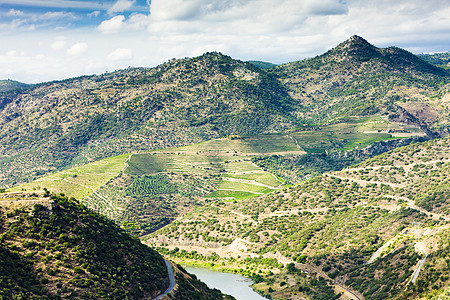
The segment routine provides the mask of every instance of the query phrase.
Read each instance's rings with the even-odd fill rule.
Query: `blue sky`
[[[96,1],[74,0],[0,0],[0,79],[8,78],[30,83],[34,83],[89,74],[98,74],[132,66],[155,66],[173,58],[193,57],[208,51],[220,51],[235,58],[245,60],[259,60],[280,63],[311,57],[322,53],[354,34],[360,35],[379,47],[395,45],[417,53],[445,52],[450,50],[450,0],[227,0],[112,0]]]

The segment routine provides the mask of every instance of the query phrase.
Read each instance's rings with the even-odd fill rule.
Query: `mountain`
[[[250,64],[234,60],[219,53],[209,53],[192,59],[174,60],[152,69],[136,68],[98,76],[89,76],[41,84],[8,100],[8,104],[0,110],[0,167],[2,176],[0,185],[8,186],[77,164],[82,164],[114,155],[135,151],[184,145],[230,134],[252,134],[278,132],[294,126],[297,121],[291,113],[297,106],[278,81],[270,75]]]
[[[74,294],[82,292],[77,285],[105,278],[106,286],[117,288],[121,297],[140,284],[128,278],[144,278],[132,259],[144,258],[138,255],[123,257],[122,247],[136,241],[117,228],[109,235],[112,224],[106,216],[166,256],[178,262],[198,263],[220,270],[251,276],[259,293],[278,299],[298,298],[313,299],[364,298],[371,299],[433,297],[448,289],[449,254],[449,137],[449,73],[400,48],[377,48],[359,36],[354,36],[318,57],[264,69],[215,52],[192,58],[173,60],[154,68],[132,68],[102,75],[87,76],[39,84],[28,89],[1,93],[0,122],[0,194],[12,198],[0,203],[6,208],[18,194],[18,204],[38,199],[44,186],[53,192],[62,191],[77,198],[104,217],[61,195],[50,200],[35,208],[5,209],[1,219],[1,253],[10,266],[21,265],[12,279],[3,267],[5,289],[45,295],[61,288],[65,282]],[[174,266],[181,283],[175,299],[222,297],[218,292],[200,288],[181,268]],[[167,284],[167,276],[162,276],[162,260],[156,253],[143,251],[149,256],[154,255],[149,274],[159,279],[145,294],[154,298]],[[118,264],[131,263],[125,272],[129,288],[118,287],[117,272],[101,255],[110,250],[117,254]],[[68,246],[80,247],[63,253],[75,254],[67,259],[57,254]],[[92,287],[92,293],[104,292],[103,281]],[[95,273],[100,279],[88,277],[104,265],[106,274]],[[110,229],[99,228],[98,221]],[[36,242],[28,248],[29,239]]]
[[[207,53],[199,57],[173,60],[154,68],[132,68],[96,76],[88,76],[40,84],[26,90],[2,95],[0,110],[0,186],[7,187],[29,181],[50,173],[123,153],[186,145],[229,135],[251,135],[283,132],[288,129],[307,127],[319,128],[323,124],[342,122],[354,117],[388,115],[388,122],[414,125],[431,137],[448,132],[449,109],[448,104],[449,75],[447,71],[429,64],[404,50],[393,47],[384,49],[376,48],[360,37],[354,36],[323,55],[310,59],[282,65],[265,70],[216,52]]]
[[[323,122],[333,122],[353,116],[380,114],[388,114],[391,120],[401,120],[405,122],[414,123],[424,128],[447,132],[449,119],[448,108],[449,72],[427,63],[411,53],[397,47],[377,48],[359,36],[353,36],[326,53],[313,58],[274,67],[268,71],[279,78],[294,99],[298,100],[303,107],[301,111],[302,116]]]
[[[17,194],[0,194],[0,255],[2,263],[0,267],[0,299],[61,299],[65,298],[88,299],[152,299],[166,291],[169,286],[169,277],[166,265],[163,259],[158,253],[127,234],[113,223],[88,209],[74,200],[61,195]],[[225,299],[218,290],[210,290],[205,284],[194,279],[181,268],[174,265],[177,286],[171,293],[174,299]]]

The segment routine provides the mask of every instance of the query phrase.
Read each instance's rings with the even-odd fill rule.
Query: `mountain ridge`
[[[433,67],[405,51],[396,48],[378,49],[359,36],[354,36],[322,55],[315,58],[273,67],[264,71],[249,63],[243,62],[217,52],[211,52],[195,58],[172,60],[153,68],[130,68],[106,74],[86,76],[39,84],[26,91],[4,95],[0,112],[0,168],[4,175],[0,179],[0,185],[9,186],[69,167],[128,152],[186,145],[229,135],[251,135],[263,133],[276,133],[303,126],[315,126],[355,116],[381,114],[389,115],[391,121],[419,125],[430,137],[436,132],[448,133],[448,102],[438,100],[447,97],[450,85],[446,70],[437,72]]]

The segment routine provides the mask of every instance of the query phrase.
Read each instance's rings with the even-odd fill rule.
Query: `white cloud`
[[[66,41],[62,40],[57,40],[59,41],[56,41],[51,44],[51,48],[54,50],[61,50],[65,48],[66,46]]]
[[[108,20],[104,21],[97,27],[102,33],[107,34],[115,33],[123,31],[132,30],[137,30],[146,29],[149,25],[151,20],[149,16],[142,14],[136,13],[130,15],[129,20],[126,20],[125,16],[121,15],[115,16]]]
[[[72,56],[77,56],[82,54],[87,50],[88,46],[88,44],[83,42],[78,42],[72,46],[67,50],[67,54],[71,55]]]
[[[142,14],[132,14],[127,22],[127,28],[130,29],[135,30],[146,29],[149,25],[151,21],[151,19],[149,16]]]
[[[117,1],[112,7],[108,9],[108,13],[111,14],[122,12],[123,12],[130,9],[134,4],[135,2],[135,0],[117,0]]]
[[[40,19],[38,14],[15,5],[10,6],[24,11],[25,15],[6,18],[7,10],[0,14],[0,30],[2,37],[0,53],[6,53],[14,48],[19,54],[24,50],[31,61],[41,52],[51,67],[36,63],[36,70],[31,73],[26,70],[27,65],[15,67],[6,60],[0,62],[0,78],[4,77],[7,69],[17,74],[16,78],[21,79],[21,72],[25,72],[29,81],[50,80],[64,76],[82,75],[91,72],[101,73],[129,66],[155,66],[171,58],[199,55],[206,51],[218,50],[235,58],[246,60],[254,59],[281,63],[318,55],[335,46],[354,34],[361,35],[376,46],[382,47],[394,45],[418,52],[450,51],[450,8],[448,1],[436,0],[319,0],[147,0],[148,8],[140,6],[143,1],[126,1],[109,0],[101,2],[90,1],[38,0],[0,0],[2,3],[50,6],[64,8],[84,5],[87,9],[80,11],[66,9],[74,14],[76,19],[53,16],[47,20]],[[89,55],[74,55],[87,50],[73,45],[79,40],[89,44]],[[92,25],[116,4],[115,13],[96,25]],[[17,64],[30,63],[24,59],[17,59]],[[38,40],[45,42],[41,48],[36,47]],[[50,61],[49,57],[58,58],[58,64]],[[69,52],[73,54],[69,61],[66,56]],[[63,34],[66,39],[56,39]],[[28,32],[34,26],[35,32]],[[39,66],[44,69],[38,72]],[[79,23],[81,28],[75,28]],[[116,33],[111,35],[101,33]]]
[[[19,10],[13,9],[14,8],[10,9],[6,15],[10,17],[19,17],[24,16],[24,12]]]
[[[118,32],[124,28],[125,24],[125,16],[121,15],[119,15],[107,20],[102,22],[98,27],[99,30],[103,33],[109,34]]]
[[[117,61],[130,60],[133,58],[133,54],[131,49],[125,48],[118,48],[112,52],[108,54],[107,59],[110,61]]]
[[[71,19],[75,19],[75,15],[72,13],[66,12],[62,12],[50,11],[52,12],[48,12],[40,16],[39,15],[39,19],[44,20],[49,20],[62,19],[66,19],[70,18]]]
[[[17,55],[17,51],[15,50],[11,50],[7,52],[6,55],[9,56],[16,56]]]
[[[88,14],[87,16],[90,17],[97,17],[99,16],[101,12],[97,10],[95,11],[94,11]]]

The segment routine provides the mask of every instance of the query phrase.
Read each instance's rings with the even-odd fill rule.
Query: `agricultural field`
[[[340,150],[350,150],[357,147],[360,148],[366,147],[376,142],[392,139],[419,136],[425,136],[425,134],[419,127],[403,123],[390,121],[387,116],[374,116],[372,117],[359,117],[349,118],[333,124],[320,126],[315,130],[309,131],[297,131],[289,132],[289,134],[298,144],[304,150],[309,153],[323,153],[327,151]]]
[[[111,179],[119,175],[122,171],[125,165],[124,164],[129,156],[127,154],[109,158],[81,166],[75,167],[40,178],[32,182],[14,187],[7,190],[12,192],[26,190],[26,191],[41,190],[46,187],[49,191],[57,193],[62,192],[71,197],[78,199],[83,199],[91,195]]]

